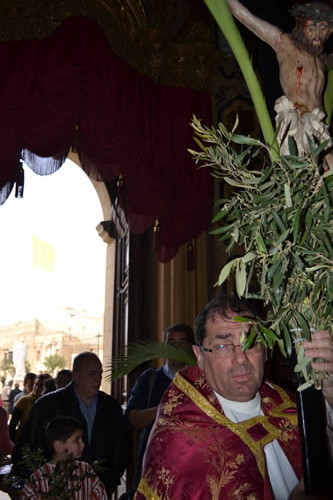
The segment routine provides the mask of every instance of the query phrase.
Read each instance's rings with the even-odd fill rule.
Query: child
[[[96,475],[90,465],[84,462],[78,460],[81,456],[85,445],[82,438],[83,434],[83,426],[77,419],[67,416],[59,416],[52,419],[45,428],[45,440],[47,451],[51,459],[33,473],[25,484],[20,497],[22,499],[41,500],[45,498],[50,498],[50,493],[54,491],[54,498],[60,499],[87,500],[107,500],[107,494],[104,485]],[[42,495],[46,493],[49,495]]]

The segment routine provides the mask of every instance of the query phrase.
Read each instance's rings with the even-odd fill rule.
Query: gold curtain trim
[[[213,43],[207,41],[207,33],[202,34],[202,26],[192,27],[191,32],[191,40],[185,39],[173,40],[171,35],[162,29],[148,26],[146,15],[142,2],[137,0],[67,0],[63,2],[56,0],[15,0],[15,2],[0,2],[0,41],[14,41],[38,39],[43,39],[51,35],[61,24],[65,19],[75,16],[83,16],[94,20],[100,25],[107,37],[113,52],[127,63],[156,82],[169,86],[192,88],[199,90],[213,90],[213,78],[218,72],[219,67],[225,58],[222,52],[215,49]]]

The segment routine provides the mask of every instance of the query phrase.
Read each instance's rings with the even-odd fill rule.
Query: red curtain
[[[194,147],[193,132],[189,124],[193,113],[209,125],[211,121],[210,97],[209,93],[181,88],[171,88],[156,84],[128,66],[114,55],[102,30],[95,21],[82,17],[65,20],[54,34],[46,39],[0,43],[0,172],[1,202],[5,201],[17,178],[21,153],[32,169],[42,175],[52,173],[61,166],[72,146],[78,151],[83,167],[87,171],[96,170],[103,181],[110,181],[121,173],[123,180],[119,195],[132,232],[142,232],[159,220],[159,230],[156,234],[156,250],[162,262],[172,258],[181,244],[197,236],[206,229],[210,221],[213,195],[213,179],[208,169],[198,169],[187,150]]]

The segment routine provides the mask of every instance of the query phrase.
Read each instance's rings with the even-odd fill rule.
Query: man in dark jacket
[[[74,358],[73,367],[73,381],[64,388],[47,394],[40,398],[33,407],[28,421],[13,452],[13,459],[16,463],[22,458],[22,447],[27,445],[35,449],[39,448],[45,451],[44,434],[46,424],[54,417],[60,415],[72,416],[80,420],[84,426],[84,440],[86,445],[82,456],[82,460],[92,464],[95,460],[100,461],[104,471],[98,474],[104,483],[110,496],[118,484],[126,466],[127,456],[126,434],[123,414],[120,404],[111,396],[99,390],[102,377],[102,365],[98,357],[93,352],[83,352]]]

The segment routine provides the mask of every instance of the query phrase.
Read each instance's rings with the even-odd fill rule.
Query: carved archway
[[[103,231],[103,226],[97,225],[96,230],[107,246],[106,255],[105,274],[105,300],[104,321],[103,344],[103,366],[105,367],[109,365],[112,353],[112,340],[114,292],[116,240],[110,237],[108,233]],[[112,204],[105,182],[97,181],[91,177],[90,179],[98,195],[103,213],[103,221],[99,222],[109,221],[111,217]],[[68,157],[71,160],[80,167],[81,166],[77,153],[71,152]],[[102,383],[102,389],[110,393],[110,381],[104,377]]]

